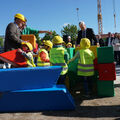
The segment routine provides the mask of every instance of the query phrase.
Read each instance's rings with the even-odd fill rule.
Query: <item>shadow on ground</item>
[[[118,105],[111,105],[113,104],[104,106],[102,104],[101,106],[99,105],[100,106],[95,105],[95,106],[93,105],[89,106],[91,105],[87,105],[83,106],[82,103],[85,99],[82,98],[81,95],[75,95],[74,97],[73,95],[76,105],[76,109],[73,111],[46,111],[41,113],[44,115],[49,116],[64,117],[75,117],[86,118],[84,119],[89,118],[109,118],[107,117],[111,118],[109,117],[113,118],[118,117],[114,120],[120,120],[120,104]],[[120,76],[120,67],[116,67],[116,75],[119,76]],[[120,84],[114,84],[114,87],[116,88],[118,87],[119,89],[120,85]],[[94,97],[91,99],[100,99],[100,97]]]
[[[41,113],[44,115],[49,116],[64,117],[76,117],[91,118],[96,118],[111,117],[115,117],[113,118],[117,117],[120,117],[120,105],[111,105],[107,106],[109,105],[103,106],[81,106],[81,104],[83,100],[78,100],[78,98],[75,99],[76,105],[76,109],[72,111],[46,111]],[[118,120],[120,120],[120,118],[115,119]]]
[[[76,109],[72,111],[46,111],[41,113],[44,115],[49,116],[64,117],[78,117],[82,118],[80,117],[85,118],[99,118],[112,117],[110,118],[115,117],[113,118],[118,117],[116,120],[120,120],[120,105],[110,105],[102,106],[104,105],[100,106],[101,105],[97,106],[96,105],[94,106],[83,106],[82,103],[85,99],[86,101],[87,99],[84,98],[80,95],[82,94],[78,94],[77,96],[77,94],[73,96],[76,104]],[[100,99],[104,98],[106,97],[104,97],[92,97],[92,98],[87,100]],[[112,96],[111,98],[113,98]]]

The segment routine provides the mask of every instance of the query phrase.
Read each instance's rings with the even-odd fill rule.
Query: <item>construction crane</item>
[[[97,4],[98,14],[98,34],[101,34],[99,35],[103,34],[103,29],[102,22],[102,18],[101,5],[101,0],[97,0]]]

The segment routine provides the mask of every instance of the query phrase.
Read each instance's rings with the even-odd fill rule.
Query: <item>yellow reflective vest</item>
[[[94,74],[94,65],[93,61],[95,58],[95,57],[92,51],[88,49],[83,49],[79,50],[80,55],[80,59],[78,61],[78,68],[77,66],[78,70],[77,74],[80,76],[93,76]]]
[[[49,55],[47,51],[48,50],[42,49],[41,48],[38,54],[38,57],[37,66],[50,66],[50,62],[46,62],[42,61],[39,55],[42,51],[43,52],[46,54],[46,59],[49,59]]]
[[[63,75],[67,73],[68,69],[68,67],[66,63],[65,64],[64,55],[65,48],[61,47],[57,47],[59,48],[52,48],[50,51],[50,61],[53,67],[54,66],[62,66],[62,70],[61,75]]]
[[[34,63],[33,56],[31,52],[27,52],[29,53],[26,53],[26,55],[30,56],[31,59],[30,60],[26,58],[25,59],[28,65],[28,67],[36,67],[36,65]]]

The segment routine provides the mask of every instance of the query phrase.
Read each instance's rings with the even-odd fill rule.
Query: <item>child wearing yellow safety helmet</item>
[[[93,60],[94,62],[95,57],[93,53],[89,48],[90,48],[90,40],[86,38],[82,38],[80,44],[80,50],[78,50],[74,57],[70,60],[68,61],[71,62],[78,58],[77,73],[77,74],[79,77],[79,79],[81,79],[84,81],[83,84],[84,82],[83,86],[84,84],[83,88],[84,96],[86,97],[90,97],[90,96],[92,92],[93,83],[94,67]]]
[[[47,66],[50,66],[49,57],[49,52],[53,45],[51,41],[50,40],[46,40],[45,39],[43,48],[41,48],[38,54],[38,57],[37,66],[45,66],[43,67]]]
[[[64,45],[62,45],[64,41],[63,41],[62,37],[58,36],[55,36],[52,41],[53,43],[53,47],[50,51],[50,61],[52,65],[53,66],[57,65],[55,66],[61,66],[62,68],[62,70],[59,78],[57,84],[65,84],[66,75],[68,71],[67,61],[69,60],[69,55],[67,51],[63,46]]]
[[[21,50],[20,48],[18,48],[18,52],[20,52],[25,58],[28,65],[28,67],[35,67],[34,61],[33,60],[33,56],[31,52],[33,49],[32,45],[30,44],[32,43],[26,42],[22,42]]]
[[[72,43],[68,42],[66,46],[66,48],[71,48],[72,47]]]

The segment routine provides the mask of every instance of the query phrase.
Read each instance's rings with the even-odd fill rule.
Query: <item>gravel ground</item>
[[[0,120],[87,120],[94,120],[92,119],[101,120],[120,120],[120,76],[120,67],[116,67],[117,79],[114,83],[115,87],[115,96],[113,97],[105,97],[101,98],[95,97],[89,100],[81,98],[82,97],[78,94],[74,95],[74,97],[76,105],[76,109],[73,111],[47,111],[43,112],[27,113],[1,113],[0,116]]]

